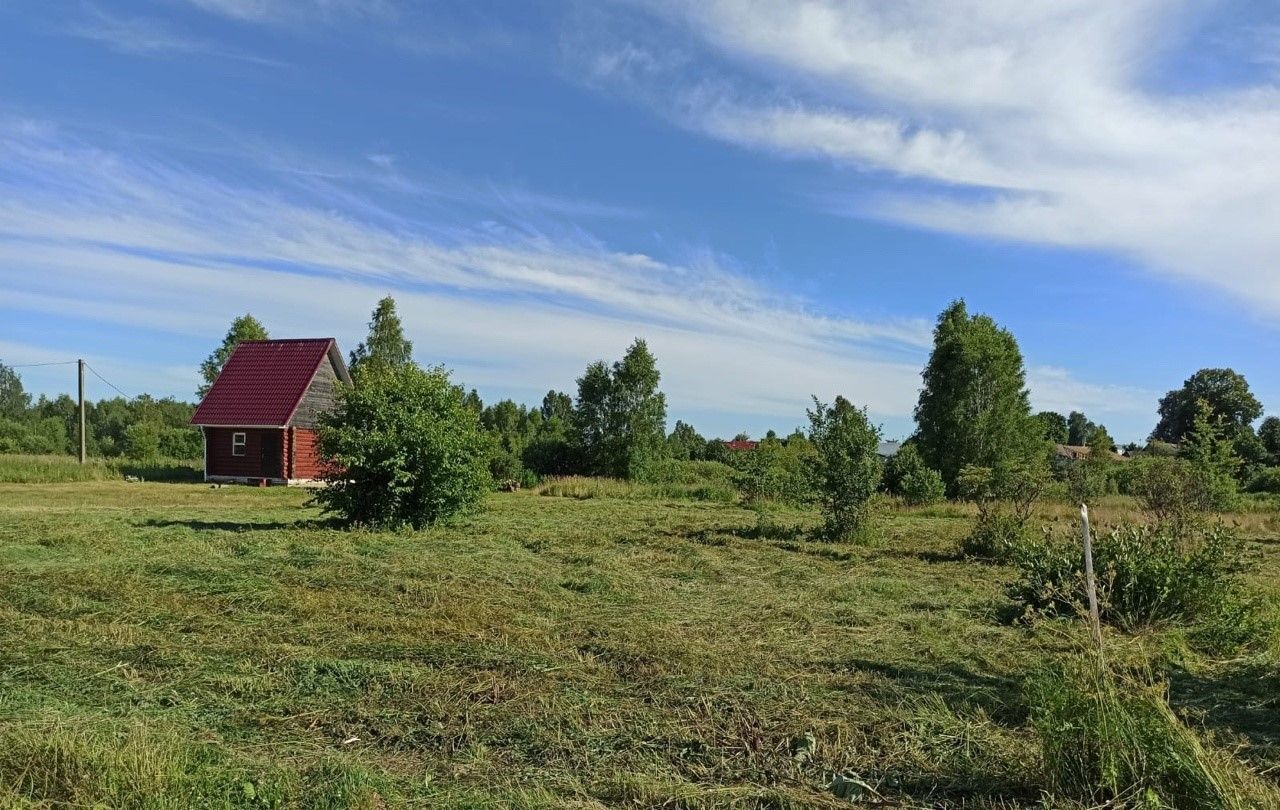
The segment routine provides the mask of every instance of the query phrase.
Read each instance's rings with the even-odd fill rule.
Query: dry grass
[[[1021,686],[1024,677],[1073,644],[1075,629],[1059,622],[1027,627],[1009,623],[1003,590],[1011,570],[959,559],[953,550],[971,520],[960,507],[894,510],[881,521],[875,548],[828,544],[757,531],[758,513],[725,503],[616,497],[606,491],[590,498],[494,495],[487,512],[455,526],[407,534],[338,531],[321,523],[297,490],[98,482],[25,486],[0,484],[0,806],[191,807],[850,807],[827,788],[837,772],[908,806],[1033,807],[1045,783]],[[1273,660],[1221,663],[1187,659],[1174,673],[1173,703],[1195,710],[1194,726],[1215,729],[1218,752],[1236,752],[1260,769],[1280,769],[1280,740],[1257,712],[1274,712],[1277,677]],[[1162,661],[1188,656],[1173,636],[1150,639]],[[1268,578],[1280,571],[1274,533],[1259,544]],[[776,512],[782,524],[813,523],[807,512]]]

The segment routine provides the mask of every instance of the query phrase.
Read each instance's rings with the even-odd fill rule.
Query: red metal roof
[[[334,338],[254,341],[244,341],[236,347],[191,419],[191,424],[214,426],[287,426],[321,364],[332,355],[339,378],[351,382]]]

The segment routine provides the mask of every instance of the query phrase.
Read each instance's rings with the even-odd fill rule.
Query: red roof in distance
[[[725,442],[725,446],[729,449],[733,450],[746,451],[754,450],[758,447],[758,442],[751,440],[742,440],[737,439]]]
[[[285,427],[291,419],[321,364],[332,355],[339,377],[349,383],[350,379],[335,340],[330,338],[247,341],[238,344],[192,417],[191,425],[238,427],[242,426]]]

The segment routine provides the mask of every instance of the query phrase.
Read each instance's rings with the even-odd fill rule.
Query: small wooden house
[[[304,484],[323,477],[322,463],[317,451],[317,415],[334,405],[337,385],[351,385],[351,378],[334,338],[243,341],[234,350],[190,421],[201,428],[204,438],[205,480],[219,482],[254,482]]]

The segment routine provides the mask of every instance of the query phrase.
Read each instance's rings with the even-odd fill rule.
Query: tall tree
[[[923,373],[923,386],[915,412],[917,424],[916,442],[926,464],[939,472],[953,493],[960,470],[967,465],[993,467],[1003,461],[1030,458],[1041,449],[1040,430],[1031,417],[1022,355],[1012,334],[986,315],[969,316],[964,301],[959,299],[940,314],[934,333],[934,349]]]
[[[30,405],[30,397],[25,391],[19,374],[10,366],[0,363],[0,417],[6,417],[16,419],[22,418]]]
[[[542,400],[541,410],[544,420],[550,420],[556,417],[566,424],[572,419],[573,399],[569,394],[553,390],[549,390]]]
[[[1159,402],[1160,420],[1151,435],[1151,439],[1174,443],[1181,442],[1193,429],[1200,399],[1205,402],[1214,423],[1218,424],[1225,435],[1234,439],[1262,415],[1263,406],[1252,393],[1244,376],[1228,368],[1200,369],[1185,381],[1181,388],[1169,391]]]
[[[1091,436],[1098,427],[1081,412],[1071,411],[1068,417],[1068,437],[1067,444],[1075,446],[1085,446],[1090,444]]]
[[[1234,503],[1238,492],[1235,477],[1241,464],[1228,431],[1224,429],[1224,419],[1215,413],[1208,400],[1198,399],[1193,404],[1192,422],[1190,430],[1184,435],[1179,454],[1191,463],[1197,492],[1206,504],[1216,511],[1227,511]]]
[[[205,396],[237,345],[244,341],[270,339],[267,330],[259,321],[250,314],[246,314],[234,319],[220,346],[211,353],[201,364],[200,371],[204,383],[197,389],[197,397],[201,398]]]
[[[671,457],[680,460],[703,460],[706,455],[707,441],[688,423],[678,420],[672,432],[667,438],[667,444]]]
[[[1040,429],[1042,437],[1046,440],[1058,444],[1069,444],[1069,428],[1067,418],[1058,412],[1050,411],[1037,412],[1033,417]]]
[[[350,370],[353,375],[375,368],[386,370],[409,365],[412,361],[412,344],[405,336],[400,318],[397,313],[394,299],[389,295],[379,301],[372,314],[367,338],[350,353]]]
[[[1258,437],[1268,455],[1268,463],[1272,466],[1280,466],[1280,417],[1270,416],[1263,420],[1258,430]]]
[[[635,477],[641,473],[645,465],[664,451],[666,408],[665,395],[659,390],[660,376],[655,359],[642,339],[636,339],[622,360],[608,366],[602,361],[591,364],[578,382],[578,396],[573,413],[575,430],[584,461],[590,473],[624,478]]]

